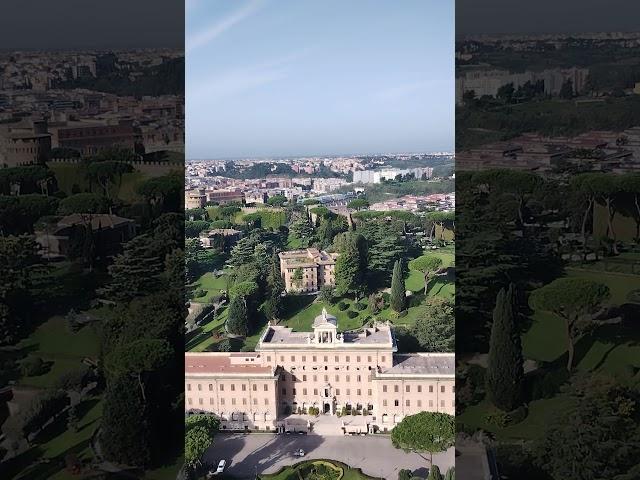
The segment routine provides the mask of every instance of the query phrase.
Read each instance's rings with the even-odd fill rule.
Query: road
[[[428,462],[418,454],[404,452],[393,447],[389,436],[376,435],[358,436],[323,436],[311,434],[307,435],[241,434],[219,433],[213,446],[206,452],[204,460],[212,465],[223,459],[227,460],[228,466],[226,471],[231,475],[243,479],[252,479],[257,469],[257,473],[275,473],[282,467],[301,461],[293,455],[294,450],[301,448],[306,452],[305,459],[315,459],[319,458],[336,460],[360,469],[366,474],[387,479],[396,479],[400,469],[411,469],[419,476],[426,477],[428,472]],[[434,463],[439,466],[443,473],[456,462],[453,448],[448,451],[434,455]]]

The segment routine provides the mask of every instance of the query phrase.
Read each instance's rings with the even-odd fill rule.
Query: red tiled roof
[[[238,373],[251,374],[256,374],[271,373],[272,370],[270,366],[265,366],[251,362],[236,364],[231,364],[231,356],[226,355],[222,356],[206,354],[194,355],[185,355],[185,373],[199,373],[204,374],[227,373],[234,374]],[[246,358],[249,355],[241,355]]]

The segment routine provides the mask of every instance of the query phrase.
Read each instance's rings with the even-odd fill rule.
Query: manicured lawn
[[[92,459],[92,452],[90,446],[90,441],[100,421],[103,404],[101,398],[87,398],[78,405],[77,410],[79,416],[78,431],[74,432],[66,428],[66,415],[62,415],[40,433],[35,441],[36,445],[26,452],[22,454],[12,466],[20,468],[20,473],[14,478],[19,479],[44,478],[55,480],[61,480],[73,478],[64,468],[64,458],[67,454],[74,453],[80,460],[87,461]],[[50,463],[27,462],[32,455],[42,459],[51,459]],[[24,462],[22,469],[19,465]]]
[[[344,299],[343,301],[349,306],[344,311],[340,311],[337,305],[331,305],[318,301],[309,304],[298,310],[293,310],[294,313],[285,319],[280,323],[292,328],[296,331],[311,331],[313,322],[316,317],[321,314],[323,308],[326,308],[328,313],[336,316],[338,323],[338,330],[342,331],[355,329],[361,327],[365,318],[372,315],[367,309],[360,311],[356,310],[353,306],[353,300]],[[353,318],[349,318],[347,314],[349,310],[356,311],[359,315]],[[288,297],[288,305],[299,302],[299,300],[289,300],[296,297]],[[315,297],[308,297],[307,301],[311,301]],[[362,303],[366,303],[365,299]],[[293,311],[288,309],[288,312]]]
[[[566,397],[559,396],[554,398],[537,400],[529,403],[529,410],[527,418],[520,423],[501,428],[487,422],[486,417],[488,413],[498,411],[487,400],[467,408],[462,414],[456,416],[456,421],[465,425],[488,431],[494,433],[498,439],[502,440],[515,439],[522,439],[529,440],[541,437],[550,423],[556,416],[557,412],[569,405]]]
[[[314,461],[301,462],[286,468],[275,474],[266,474],[260,475],[260,480],[297,480],[299,471],[302,470],[311,463],[330,463],[343,470],[343,475],[340,480],[379,480],[362,473],[359,469],[353,469],[346,465],[328,460],[312,460]]]
[[[569,276],[573,276],[591,280],[606,284],[609,288],[611,292],[611,298],[610,302],[614,304],[618,304],[628,303],[627,294],[632,291],[640,288],[640,276],[637,275],[623,274],[613,272],[593,271],[583,269],[569,268],[567,270]]]
[[[584,336],[575,343],[575,370],[586,372],[605,372],[609,374],[628,373],[630,367],[636,369],[640,368],[640,333],[622,324],[612,324],[599,327],[590,335]],[[525,420],[517,424],[502,428],[486,423],[486,415],[496,409],[488,401],[484,401],[465,410],[457,419],[461,423],[495,433],[498,439],[533,439],[542,436],[549,425],[568,404],[567,397],[561,393],[552,398],[537,400],[529,403],[529,414]],[[523,354],[526,358],[544,362],[557,362],[557,368],[563,368],[566,361],[567,342],[564,324],[557,316],[546,312],[533,312],[531,328],[522,335]],[[611,290],[611,303],[616,304],[627,303],[627,293],[640,287],[640,278],[611,272],[568,269],[569,276],[586,278],[606,284]]]
[[[77,333],[72,333],[63,317],[55,316],[37,328],[30,336],[19,343],[18,347],[26,352],[33,351],[33,355],[39,356],[46,362],[50,362],[50,370],[43,375],[20,378],[18,384],[46,388],[54,386],[62,373],[82,367],[81,361],[83,357],[97,357],[99,350],[99,337],[93,326],[84,326]]]
[[[193,291],[200,289],[205,291],[206,295],[192,299],[192,301],[199,303],[208,303],[215,297],[227,288],[227,275],[225,274],[217,277],[211,272],[207,272],[201,276],[198,280],[191,285],[193,287]]]
[[[224,323],[227,317],[227,309],[225,308],[219,312],[215,319],[201,326],[196,334],[192,334],[192,336],[187,342],[185,348],[186,351],[196,351],[194,352],[204,351],[211,345],[220,341],[223,337],[218,339],[214,338],[212,334],[214,331],[218,331],[222,334],[224,334]]]

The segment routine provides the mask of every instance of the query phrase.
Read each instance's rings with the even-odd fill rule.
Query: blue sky
[[[187,158],[224,158],[323,154],[382,153],[453,150],[454,135],[454,1],[448,0],[187,0],[186,19],[186,124]]]

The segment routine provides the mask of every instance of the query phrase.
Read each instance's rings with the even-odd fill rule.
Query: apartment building
[[[286,293],[298,292],[311,293],[319,291],[323,285],[335,285],[335,264],[338,254],[319,250],[315,248],[306,248],[308,249],[288,251],[279,253],[280,265],[280,271],[283,277],[285,284]]]
[[[315,320],[311,332],[297,332],[288,327],[271,325],[263,332],[254,353],[186,353],[185,365],[186,413],[212,413],[220,418],[223,430],[282,430],[297,411],[307,412],[310,407],[318,408],[321,415],[335,415],[344,411],[363,413],[362,420],[368,432],[389,431],[406,416],[423,411],[444,412],[453,415],[455,410],[454,353],[428,353],[398,354],[393,332],[389,324],[378,324],[358,332],[338,332],[336,317],[324,310]]]

